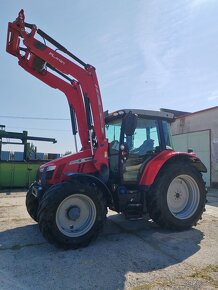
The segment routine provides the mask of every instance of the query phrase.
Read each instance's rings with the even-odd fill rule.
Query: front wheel
[[[58,247],[75,249],[81,247],[87,246],[94,238],[96,238],[103,226],[106,215],[106,207],[102,192],[93,184],[89,183],[85,184],[78,181],[71,181],[67,182],[64,182],[51,187],[45,194],[40,204],[38,213],[39,227],[43,235],[50,243],[54,243]]]
[[[177,162],[166,167],[161,173],[155,182],[148,196],[147,202],[148,206],[148,210],[151,218],[160,225],[164,227],[182,230],[189,228],[197,224],[198,220],[201,219],[202,214],[205,210],[206,194],[205,184],[200,173],[192,165],[182,162]]]

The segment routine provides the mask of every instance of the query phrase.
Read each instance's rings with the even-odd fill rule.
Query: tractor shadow
[[[161,229],[154,223],[148,220],[128,221],[122,215],[114,214],[110,212],[103,232],[96,241],[92,242],[89,247],[76,250],[63,251],[54,247],[46,242],[39,231],[37,224],[27,225],[2,232],[0,232],[0,269],[1,276],[0,281],[0,285],[3,285],[2,289],[9,289],[14,285],[18,286],[12,289],[119,289],[123,289],[129,272],[150,274],[154,271],[178,264],[190,257],[200,250],[200,244],[204,237],[203,233],[197,229],[192,229],[188,231],[176,232]]]

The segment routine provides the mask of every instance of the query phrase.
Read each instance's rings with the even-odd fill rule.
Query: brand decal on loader
[[[65,65],[65,62],[58,57],[53,54],[55,53],[49,52],[49,55],[53,57],[52,58],[56,59],[58,61],[62,64]]]

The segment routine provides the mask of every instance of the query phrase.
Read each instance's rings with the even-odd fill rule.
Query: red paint
[[[79,154],[82,158],[87,157],[87,151],[91,157],[91,145],[89,140],[89,136],[87,120],[83,97],[85,95],[88,97],[91,107],[94,124],[94,131],[98,144],[93,153],[93,162],[84,166],[71,166],[71,169],[74,168],[76,173],[81,167],[84,172],[93,173],[104,165],[108,166],[108,157],[107,159],[108,143],[105,134],[105,129],[104,116],[102,104],[101,95],[95,70],[91,65],[81,66],[62,55],[59,50],[54,50],[38,40],[34,37],[37,32],[37,28],[34,24],[31,28],[30,34],[25,31],[24,12],[25,11],[21,10],[16,21],[8,23],[8,34],[6,51],[17,57],[19,65],[28,72],[51,87],[62,91],[66,96],[69,103],[74,110],[76,114],[78,124],[78,128],[82,146],[82,150]],[[39,58],[54,68],[61,73],[69,77],[70,76],[77,80],[70,82],[54,74],[52,70],[48,71],[49,70],[40,67],[40,71],[34,69],[33,63]],[[76,155],[71,155],[58,161],[54,161],[57,166],[66,161],[66,165],[63,170],[70,170],[68,165],[69,161],[74,160],[79,157]],[[20,40],[22,40],[26,50],[24,54],[20,48]]]
[[[145,167],[142,175],[140,181],[140,185],[145,185],[147,186],[152,185],[159,171],[166,162],[173,157],[178,156],[187,156],[191,158],[198,159],[195,154],[191,153],[176,152],[172,150],[164,150],[151,160]]]

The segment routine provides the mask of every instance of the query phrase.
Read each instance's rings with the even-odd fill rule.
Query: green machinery
[[[47,162],[47,160],[31,160],[30,148],[32,149],[28,141],[42,141],[56,143],[57,141],[53,138],[46,138],[42,137],[28,136],[28,131],[23,131],[22,133],[5,131],[5,126],[0,124],[0,188],[8,188],[27,187],[34,181],[38,167],[43,163]],[[2,145],[6,144],[24,145],[23,156],[23,160],[15,161],[17,160],[2,160],[1,155],[2,157]],[[35,155],[36,153],[36,146],[35,148]]]

